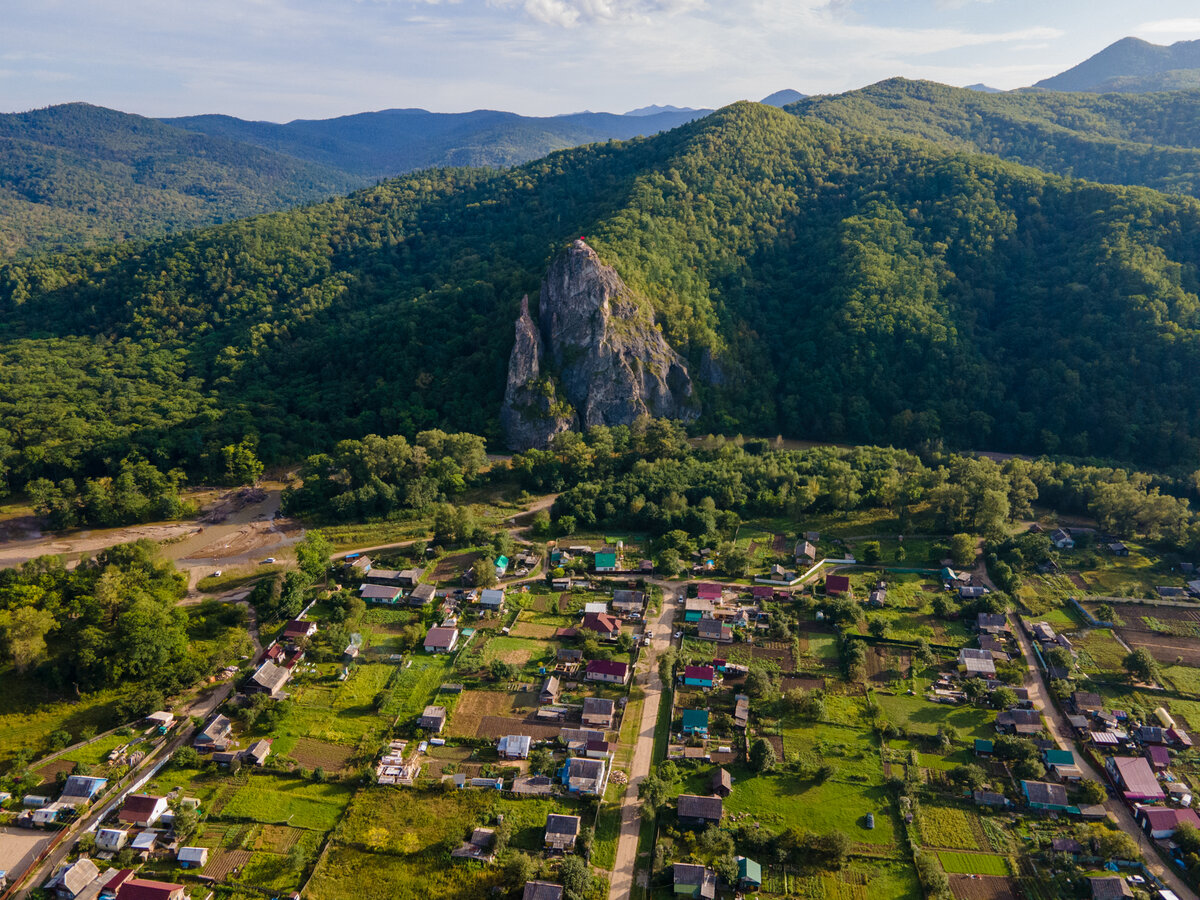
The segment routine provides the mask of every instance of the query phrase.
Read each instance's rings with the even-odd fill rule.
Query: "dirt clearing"
[[[1017,894],[1014,890],[1011,879],[993,876],[949,875],[951,890],[957,900],[1017,900]]]
[[[320,767],[328,771],[337,771],[345,768],[354,751],[350,748],[305,737],[301,737],[297,742],[290,755],[302,766],[308,768],[315,768]]]

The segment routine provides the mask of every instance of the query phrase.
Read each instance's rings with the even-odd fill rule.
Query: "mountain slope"
[[[1181,41],[1168,46],[1153,44],[1137,38],[1127,37],[1107,47],[1088,59],[1057,75],[1038,82],[1033,86],[1048,90],[1098,92],[1142,92],[1184,89],[1200,87],[1200,41]]]
[[[961,154],[918,141],[866,136],[744,102],[657,137],[561,152],[512,171],[424,171],[336,201],[207,229],[156,243],[11,264],[0,270],[0,415],[9,426],[1,453],[14,486],[39,475],[57,478],[104,470],[133,447],[160,465],[182,463],[201,473],[220,447],[255,432],[263,457],[284,460],[327,448],[339,437],[440,427],[497,435],[520,297],[535,292],[550,260],[579,235],[650,306],[666,340],[687,362],[706,429],[830,439],[1099,454],[1195,468],[1200,454],[1200,203],[1144,190],[1068,181],[991,158]],[[140,386],[138,403],[126,397],[128,383]]]
[[[605,113],[585,113],[543,118],[525,117],[513,113],[484,110],[455,114],[432,113],[421,109],[395,109],[322,120],[298,120],[285,124],[251,122],[225,116],[199,116],[164,120],[175,127],[224,137],[371,178],[389,177],[423,168],[453,166],[511,166],[537,159],[552,151],[609,139],[624,139],[661,132],[706,115],[710,110],[639,111],[622,116]]]
[[[895,78],[843,95],[810,98],[788,107],[790,112],[865,132],[910,135],[964,150],[988,153],[1058,174],[1117,184],[1140,184],[1160,190],[1200,195],[1200,92],[1143,95],[1030,92],[990,94],[927,82]]]
[[[21,253],[170,231],[257,214],[343,193],[364,184],[360,178],[247,145],[172,128],[157,121],[84,104],[70,104],[25,113],[0,115],[0,258]]]

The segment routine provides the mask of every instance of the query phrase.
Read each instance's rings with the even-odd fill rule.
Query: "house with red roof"
[[[592,660],[587,665],[585,672],[585,680],[618,684],[624,684],[629,678],[629,667],[627,663],[610,660]]]
[[[1135,818],[1152,839],[1164,839],[1172,836],[1181,824],[1186,823],[1200,829],[1200,816],[1192,808],[1176,808],[1139,806],[1135,813]]]
[[[701,583],[697,585],[697,597],[701,599],[712,601],[721,601],[723,594],[723,588],[720,584],[712,583]]]
[[[825,585],[826,596],[852,595],[849,575],[830,574],[826,576]]]
[[[117,818],[123,823],[141,827],[153,827],[168,809],[168,803],[165,797],[156,796],[145,794],[131,794],[126,798]]]
[[[619,638],[621,623],[619,619],[607,613],[600,612],[586,613],[582,623],[582,628],[598,635],[604,640],[615,641]]]
[[[1165,795],[1148,761],[1140,757],[1110,757],[1106,762],[1106,767],[1111,775],[1121,788],[1124,796],[1128,802],[1154,802],[1163,800]]]
[[[686,666],[684,672],[684,684],[690,686],[706,687],[710,688],[714,686],[715,672],[713,666]]]
[[[122,883],[117,889],[115,895],[116,900],[185,900],[184,886],[178,884],[135,878],[130,878]]]

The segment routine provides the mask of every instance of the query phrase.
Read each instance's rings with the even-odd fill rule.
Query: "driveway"
[[[1073,731],[1062,712],[1054,704],[1042,673],[1038,668],[1030,639],[1019,622],[1010,617],[1010,626],[1020,645],[1028,665],[1031,680],[1027,685],[1032,700],[1041,707],[1050,735],[1061,749],[1072,750],[1084,777],[1106,785],[1106,780],[1075,747]],[[1197,895],[1174,870],[1167,868],[1146,833],[1137,825],[1129,808],[1119,798],[1109,798],[1104,805],[1120,828],[1136,840],[1149,870],[1181,898],[1198,900]]]

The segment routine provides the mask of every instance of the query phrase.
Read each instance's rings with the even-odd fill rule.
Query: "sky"
[[[894,76],[931,79],[958,86],[981,82],[1004,89],[1024,86],[1073,66],[1114,41],[1131,34],[1158,43],[1200,38],[1196,0],[774,0],[3,0],[0,16],[0,111],[11,112],[79,100],[154,117],[214,113],[271,121],[327,117],[383,108],[418,107],[447,113],[488,107],[539,116],[589,110],[620,112],[650,104],[713,107],[790,88],[809,94],[842,92]]]

